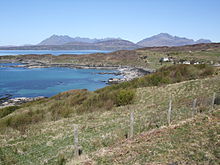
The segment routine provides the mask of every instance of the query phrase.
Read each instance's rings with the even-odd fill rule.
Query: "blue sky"
[[[136,42],[147,37],[163,32],[169,33],[173,35],[181,36],[194,39],[206,38],[216,42],[220,42],[220,0],[0,0],[0,45],[10,45],[37,44],[42,40],[54,34],[85,37],[95,38],[114,37],[119,37]]]

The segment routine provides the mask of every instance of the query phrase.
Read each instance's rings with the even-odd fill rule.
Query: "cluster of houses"
[[[190,61],[185,60],[183,59],[177,60],[172,57],[164,57],[159,60],[159,61],[161,64],[161,66],[163,62],[172,62],[174,64],[202,64],[199,62],[194,60]]]

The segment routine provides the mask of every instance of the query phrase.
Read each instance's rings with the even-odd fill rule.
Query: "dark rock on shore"
[[[12,95],[10,94],[5,94],[5,96],[1,96],[0,99],[0,105],[5,102],[12,98]]]
[[[5,97],[3,102],[3,99],[0,103],[0,108],[3,108],[9,106],[22,105],[20,104],[26,103],[31,101],[35,101],[40,99],[47,98],[43,96],[40,96],[32,98],[26,97],[19,97],[15,98],[7,97],[7,98]],[[12,96],[11,94],[10,96]]]

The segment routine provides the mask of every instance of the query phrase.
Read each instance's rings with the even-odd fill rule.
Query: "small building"
[[[191,64],[190,61],[183,61],[182,65],[183,64]]]
[[[200,62],[193,60],[192,61],[191,59],[190,64],[195,65],[200,64]]]
[[[162,57],[159,61],[161,64],[161,66],[163,62],[174,62],[174,59],[171,57]]]
[[[164,57],[160,59],[160,62],[170,62],[170,58],[168,57]]]

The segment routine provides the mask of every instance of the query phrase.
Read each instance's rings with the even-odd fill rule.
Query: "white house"
[[[164,57],[160,59],[160,62],[170,62],[171,61],[169,57]]]
[[[182,65],[183,64],[190,64],[190,61],[183,61]]]

